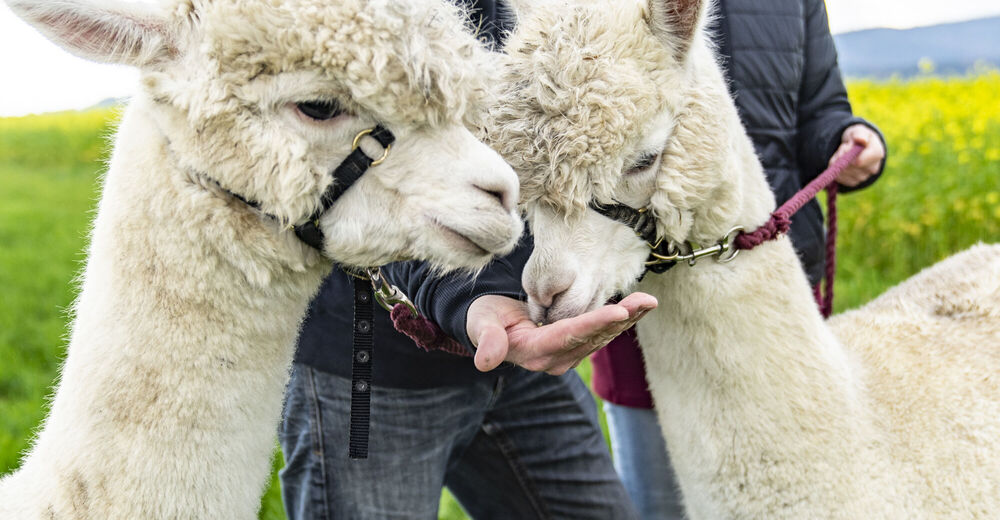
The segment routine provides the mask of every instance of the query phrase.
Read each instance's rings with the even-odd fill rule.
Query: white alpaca
[[[690,517],[696,519],[848,519],[997,518],[1000,501],[1000,246],[979,246],[925,271],[863,308],[823,323],[791,244],[783,237],[742,253],[727,264],[703,258],[696,266],[680,265],[663,274],[647,274],[637,288],[658,297],[661,305],[638,325],[652,391]],[[509,76],[491,128],[491,141],[522,176],[522,196],[535,236],[535,250],[523,277],[535,318],[557,319],[590,310],[617,292],[627,292],[642,272],[650,248],[624,225],[587,208],[592,201],[651,208],[661,237],[674,243],[716,244],[735,225],[751,231],[766,221],[775,203],[699,24],[704,7],[699,1],[653,0],[649,3],[539,7],[523,17],[509,43]]]
[[[66,49],[88,58],[139,66],[143,85],[122,120],[94,226],[68,352],[50,414],[20,469],[0,480],[0,519],[251,519],[268,478],[276,428],[298,327],[311,297],[334,260],[352,266],[373,266],[400,259],[426,259],[443,269],[480,268],[495,254],[510,250],[522,226],[513,207],[517,192],[516,176],[504,162],[466,129],[483,112],[495,63],[463,25],[461,12],[444,1],[336,0],[179,0],[157,9],[128,4],[11,0],[12,9]],[[326,237],[322,255],[297,239],[290,226],[309,218],[332,179],[330,172],[348,156],[355,135],[379,122],[397,137],[383,164],[370,168],[318,222]],[[384,152],[370,137],[360,137],[362,149],[376,159]],[[238,198],[260,202],[259,211]]]

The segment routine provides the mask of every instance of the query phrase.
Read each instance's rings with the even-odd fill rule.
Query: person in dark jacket
[[[862,188],[874,182],[884,167],[886,146],[876,127],[852,114],[840,72],[823,0],[721,0],[716,3],[718,14],[711,29],[743,124],[752,140],[779,205],[791,197],[856,142],[866,145],[864,151],[837,179],[843,192]],[[683,509],[646,381],[642,358],[631,330],[593,356],[593,388],[604,399],[616,467],[642,518],[655,519],[683,518]],[[818,284],[823,275],[825,241],[820,206],[814,198],[793,217],[789,234],[811,283]]]
[[[326,518],[377,519],[436,519],[442,486],[447,486],[473,518],[521,518],[628,519],[638,517],[613,467],[599,424],[596,405],[587,387],[571,367],[633,323],[656,302],[651,296],[639,294],[579,317],[539,328],[528,317],[520,284],[521,271],[531,250],[531,238],[527,234],[513,253],[490,264],[477,278],[462,276],[436,277],[426,264],[411,262],[385,266],[385,277],[401,287],[425,316],[437,324],[476,358],[419,349],[414,342],[394,329],[389,314],[375,305],[373,321],[356,324],[373,333],[374,345],[362,362],[373,371],[372,382],[361,386],[371,399],[367,458],[351,459],[348,454],[352,391],[359,388],[352,375],[353,347],[355,297],[361,300],[366,292],[355,293],[355,279],[339,268],[332,272],[311,305],[301,331],[279,435],[286,464],[280,473],[285,509],[292,520]],[[494,1],[473,1],[473,24],[486,39],[498,40],[503,28]]]

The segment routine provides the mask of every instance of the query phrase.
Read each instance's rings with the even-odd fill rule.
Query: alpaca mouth
[[[493,254],[488,247],[482,244],[473,237],[459,231],[454,228],[444,224],[435,218],[431,217],[429,219],[442,233],[447,241],[454,244],[463,251],[479,256],[490,256]]]
[[[529,295],[528,300],[528,307],[529,315],[534,322],[548,324],[577,316],[596,309],[608,302],[606,298],[601,298],[598,291],[588,301],[581,305],[578,300],[564,293],[553,298],[550,306],[540,305],[534,298]]]

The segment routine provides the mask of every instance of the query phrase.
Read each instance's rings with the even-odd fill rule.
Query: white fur
[[[369,170],[321,220],[327,256],[346,265],[369,266],[413,258],[429,260],[440,269],[478,269],[495,254],[508,251],[520,236],[521,224],[514,210],[518,187],[512,170],[469,131],[489,99],[491,59],[464,27],[460,13],[443,1],[343,1],[183,0],[151,10],[120,5],[12,0],[11,7],[56,41],[87,57],[142,66],[142,87],[121,122],[93,229],[67,356],[49,417],[18,471],[0,480],[0,519],[254,519],[268,477],[275,432],[299,323],[331,263],[296,239],[289,226],[310,216],[357,132],[382,121],[398,138],[385,162]],[[350,113],[321,123],[296,111],[296,102],[336,98]],[[258,202],[278,221],[262,215],[224,191],[223,187]],[[368,138],[361,145],[374,157],[383,150]]]
[[[921,273],[865,307],[823,322],[790,241],[784,237],[743,253],[726,265],[705,258],[695,266],[679,265],[663,275],[648,274],[637,288],[658,297],[660,306],[637,325],[651,389],[691,519],[922,518],[996,518],[1000,500],[1000,245],[978,246]],[[766,220],[775,203],[703,33],[685,46],[662,34],[671,26],[663,10],[582,3],[551,10],[534,8],[511,39],[505,92],[494,115],[491,139],[522,177],[523,197],[535,236],[535,251],[525,270],[524,283],[534,317],[555,319],[578,314],[602,304],[610,295],[632,289],[649,248],[626,227],[584,208],[590,200],[614,200],[654,210],[662,237],[711,245],[737,224],[751,231]],[[635,153],[651,146],[645,137],[668,127],[670,134],[655,171],[623,174]],[[562,99],[580,100],[582,105],[558,105]]]

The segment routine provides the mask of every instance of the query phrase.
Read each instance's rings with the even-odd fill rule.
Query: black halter
[[[645,208],[637,209],[623,204],[601,205],[592,201],[590,208],[608,218],[624,224],[630,228],[642,239],[647,243],[651,250],[650,255],[646,262],[646,272],[663,273],[676,265],[676,261],[663,259],[677,254],[676,248],[671,244],[658,238],[655,217]]]
[[[416,315],[416,310],[406,297],[395,287],[385,281],[377,269],[368,269],[365,277],[355,276],[354,287],[355,291],[352,352],[352,380],[349,437],[349,455],[351,459],[363,459],[368,457],[368,448],[373,371],[374,327],[373,300],[389,310],[392,304],[403,303]],[[321,195],[321,204],[305,223],[293,227],[296,237],[323,254],[324,235],[319,226],[319,220],[334,204],[370,167],[379,165],[387,157],[395,138],[389,130],[379,125],[356,134],[352,144],[352,151],[332,173],[333,181]],[[360,147],[360,141],[367,134],[383,145],[384,153],[379,159],[373,159],[365,154]],[[259,203],[245,198],[233,192],[228,193],[271,218],[277,218],[263,212]]]
[[[362,175],[369,167],[379,165],[387,156],[395,139],[394,135],[384,127],[380,125],[363,131],[356,136],[352,145],[352,151],[348,156],[332,173],[335,182],[331,183],[321,197],[321,205],[309,218],[305,224],[294,226],[294,232],[302,241],[316,249],[322,251],[324,236],[318,224],[321,217]],[[380,159],[373,159],[367,156],[359,146],[360,141],[366,134],[378,141],[385,151]]]
[[[604,206],[592,202],[589,207],[603,216],[624,224],[633,230],[650,248],[650,254],[645,263],[645,271],[639,276],[640,281],[648,271],[659,274],[668,270],[683,260],[693,267],[699,259],[705,257],[715,257],[718,262],[725,263],[731,261],[738,253],[740,249],[736,242],[737,237],[744,232],[741,226],[734,227],[713,245],[706,247],[699,247],[689,241],[679,245],[657,237],[655,220],[647,208],[636,209],[622,204]]]
[[[351,153],[332,172],[333,181],[322,194],[320,205],[304,224],[292,226],[296,236],[305,243],[322,253],[323,249],[324,236],[322,231],[319,227],[319,221],[323,214],[330,209],[337,200],[372,166],[376,166],[385,160],[395,139],[394,135],[381,125],[360,132],[354,139]],[[360,140],[367,135],[375,139],[385,150],[382,156],[376,160],[367,156],[360,147]],[[262,211],[260,203],[254,200],[248,199],[233,192],[225,190],[234,197],[267,216],[277,220],[277,218]]]

